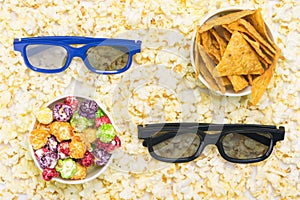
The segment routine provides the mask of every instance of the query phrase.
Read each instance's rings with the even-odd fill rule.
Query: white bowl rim
[[[246,88],[241,91],[237,92],[228,92],[226,89],[226,92],[224,94],[219,91],[214,91],[206,81],[200,73],[197,78],[211,91],[215,94],[225,96],[238,97],[247,95],[251,94],[251,86],[247,86]],[[249,10],[253,10],[257,9],[253,7],[251,8],[247,8],[243,6],[228,6],[216,10],[212,12],[205,15],[200,21],[198,25],[203,25],[207,20],[216,15],[223,12],[230,11]],[[194,59],[194,46],[197,29],[193,32],[192,39],[190,46],[190,55],[191,63],[193,67],[193,69],[196,73],[196,69]],[[266,21],[264,21],[268,32],[270,34],[270,38],[274,41],[273,36],[274,35],[269,27],[270,27]]]
[[[103,166],[101,166],[101,169],[94,175],[88,178],[87,178],[80,180],[70,180],[57,177],[52,178],[51,181],[53,180],[61,183],[68,184],[81,184],[92,180],[96,178],[104,172],[111,163],[113,158],[113,154],[111,154],[111,156],[108,162]],[[116,128],[115,124],[112,119],[110,115],[102,104],[96,100],[86,96],[82,95],[66,94],[67,95],[62,95],[57,97],[53,100],[50,101],[44,105],[43,106],[43,107],[47,107],[53,103],[55,102],[63,99],[70,96],[82,98],[90,100],[94,100],[105,114],[108,116],[114,128]],[[44,171],[43,170],[40,166],[36,158],[35,159],[34,151],[28,137],[29,149],[33,160],[36,166],[37,167],[38,167],[40,171]],[[35,118],[32,123],[30,127],[30,131],[29,132],[33,130],[37,119]]]

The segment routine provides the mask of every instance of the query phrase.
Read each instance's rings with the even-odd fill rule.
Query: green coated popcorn
[[[57,164],[55,168],[56,170],[56,171],[60,172],[61,177],[67,179],[71,178],[76,172],[76,163],[73,159],[69,158],[63,160],[61,159],[59,159]]]
[[[97,134],[97,138],[99,138],[101,142],[108,143],[112,141],[114,139],[115,135],[116,135],[115,130],[112,124],[104,124],[102,125],[98,128],[98,129],[96,133]]]
[[[92,123],[88,121],[90,120],[86,118],[79,115],[78,112],[75,112],[72,117],[70,123],[72,127],[73,127],[75,131],[81,132],[89,126]]]
[[[106,114],[99,108],[98,109],[95,115],[95,118],[100,118]]]

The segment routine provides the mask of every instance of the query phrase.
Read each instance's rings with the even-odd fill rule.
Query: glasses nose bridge
[[[216,144],[218,141],[221,135],[221,133],[216,133],[218,134],[206,134],[205,138],[204,139],[204,144],[207,145],[212,144]]]
[[[70,46],[69,48],[70,54],[72,58],[77,57],[81,58],[83,61],[85,58],[85,46],[79,47],[74,47]]]

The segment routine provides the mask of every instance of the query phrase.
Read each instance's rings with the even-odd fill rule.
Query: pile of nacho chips
[[[273,75],[278,58],[280,54],[280,50],[272,40],[267,31],[260,9],[256,10],[245,10],[232,12],[210,19],[201,26],[197,27],[196,39],[194,47],[195,49],[195,63],[197,72],[197,76],[201,74],[213,90],[218,91],[224,94],[227,89],[232,89],[236,92],[241,91],[247,87],[252,85],[252,101],[253,105],[257,104]]]

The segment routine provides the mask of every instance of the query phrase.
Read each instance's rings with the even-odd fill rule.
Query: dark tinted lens
[[[127,65],[129,57],[129,52],[127,48],[119,46],[95,46],[90,48],[89,48],[86,54],[89,64],[94,68],[98,70],[105,71],[112,71],[119,70],[123,68]]]
[[[193,156],[196,152],[199,146],[201,141],[198,135],[194,133],[178,134],[172,134],[166,133],[153,138],[152,137],[151,144],[152,142],[153,152],[158,156],[164,158],[171,158],[175,159],[180,158],[185,158]]]
[[[232,133],[225,135],[222,141],[223,148],[226,155],[231,158],[239,159],[243,160],[248,159],[252,159],[261,157],[267,152],[270,147],[271,143],[271,134],[267,133]]]
[[[26,48],[26,53],[29,63],[33,66],[40,69],[47,69],[49,70],[54,69],[58,69],[62,68],[65,64],[67,59],[68,54],[66,49],[64,47],[53,45],[28,45]]]

